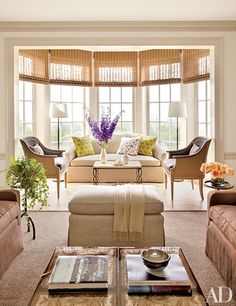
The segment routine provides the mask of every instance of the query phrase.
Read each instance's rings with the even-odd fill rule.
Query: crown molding
[[[91,31],[94,32],[98,32],[102,31],[107,32],[120,32],[124,31],[143,32],[150,32],[173,31],[236,31],[236,21],[139,21],[141,22],[133,21],[123,21],[119,22],[107,21],[66,21],[56,22],[52,21],[22,22],[8,22],[0,21],[0,32],[47,32],[52,31],[59,32],[63,31],[64,32],[74,31],[85,32]]]

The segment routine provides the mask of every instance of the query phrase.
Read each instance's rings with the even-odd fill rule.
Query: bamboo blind
[[[210,77],[210,66],[209,49],[185,49],[183,50],[182,59],[182,82],[185,83],[190,83],[197,82],[203,80],[208,80]]]
[[[94,52],[94,64],[95,82],[95,86],[137,86],[137,52]]]
[[[66,50],[50,50],[50,83],[53,84],[73,85],[86,86],[92,86],[92,52],[88,51],[80,50],[70,50],[64,49]]]
[[[49,83],[48,70],[48,50],[19,49],[19,78],[20,80],[33,82],[47,84]]]
[[[177,49],[155,49],[151,50],[140,51],[140,64],[139,68],[140,76],[140,80],[139,84],[142,86],[150,85],[163,84],[177,83],[181,82],[181,69],[180,65],[181,55],[181,50]]]

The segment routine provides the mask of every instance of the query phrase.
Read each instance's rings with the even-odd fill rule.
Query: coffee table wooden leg
[[[93,169],[93,183],[94,185],[98,185],[99,181],[99,176],[98,169]]]
[[[142,169],[137,169],[136,172],[136,181],[139,185],[140,184],[142,183]]]

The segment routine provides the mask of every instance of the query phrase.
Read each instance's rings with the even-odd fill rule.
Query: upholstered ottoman
[[[70,215],[69,220],[68,243],[69,246],[74,246],[78,245],[83,246],[133,246],[137,247],[157,245],[162,246],[165,244],[164,231],[163,203],[161,202],[155,186],[151,185],[143,185],[142,191],[144,194],[145,206],[143,228],[143,237],[142,241],[115,241],[113,237],[114,207],[114,195],[118,186],[103,186],[85,185],[79,187],[69,203],[69,207]]]

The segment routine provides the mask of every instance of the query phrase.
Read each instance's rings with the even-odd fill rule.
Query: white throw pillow
[[[117,152],[117,154],[124,154],[126,153],[133,156],[138,155],[138,152],[141,140],[141,137],[130,138],[126,137],[122,137],[121,140],[121,142]]]
[[[31,150],[35,153],[40,155],[44,155],[44,151],[43,150],[40,146],[39,144],[35,144],[34,146],[30,146]]]
[[[197,145],[193,144],[192,148],[190,150],[189,155],[192,155],[198,152],[199,148]]]

